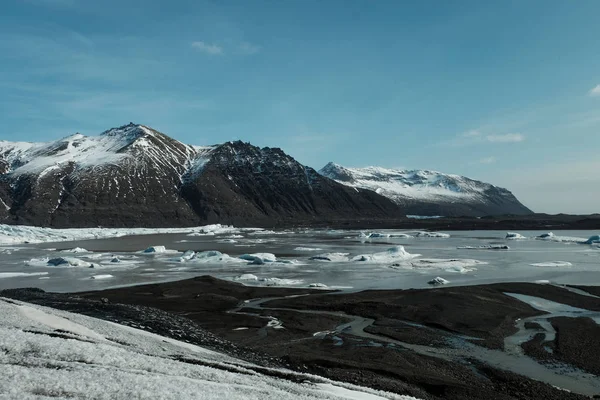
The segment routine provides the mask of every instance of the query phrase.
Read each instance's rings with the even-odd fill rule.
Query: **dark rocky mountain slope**
[[[22,143],[0,142],[0,223],[60,227],[119,226],[189,226],[215,222],[242,225],[270,226],[314,221],[403,218],[403,210],[390,200],[371,191],[347,187],[319,174],[311,168],[303,166],[277,148],[259,148],[246,143],[236,142],[204,147],[186,145],[144,125],[129,124],[92,137],[77,134],[49,143]]]

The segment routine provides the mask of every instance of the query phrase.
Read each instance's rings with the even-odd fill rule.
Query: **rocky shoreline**
[[[593,320],[584,316],[548,318],[557,333],[553,340],[545,342],[542,330],[518,346],[527,360],[535,359],[543,366],[565,366],[591,378],[570,392],[559,389],[561,382],[552,383],[552,371],[542,382],[509,370],[500,356],[507,352],[505,340],[517,332],[517,320],[543,317],[545,313],[507,294],[532,296],[592,312],[600,310],[598,288],[565,288],[549,285],[514,283],[418,290],[377,290],[352,293],[270,287],[252,287],[204,276],[182,281],[120,288],[101,291],[69,294],[46,293],[35,289],[13,289],[0,292],[1,296],[71,311],[136,327],[217,350],[265,366],[281,366],[338,380],[425,399],[581,399],[600,394],[598,326]],[[482,360],[478,353],[493,355],[489,360]],[[532,322],[525,325],[529,329],[540,329]],[[599,389],[594,393],[595,381]]]

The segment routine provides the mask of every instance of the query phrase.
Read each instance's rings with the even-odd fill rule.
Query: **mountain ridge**
[[[389,200],[370,191],[352,189],[319,175],[314,169],[302,165],[278,148],[261,148],[239,141],[210,146],[193,146],[184,144],[146,125],[130,124],[110,129],[97,136],[73,135],[47,143],[0,143],[0,163],[3,167],[0,177],[0,223],[61,227],[111,226],[190,226],[213,222],[229,223],[239,225],[297,223],[314,220],[333,219],[337,220],[356,219],[358,214],[364,218],[403,218],[402,210]]]
[[[103,132],[97,136],[85,136],[78,133],[48,143],[0,142],[0,223],[61,227],[109,226],[113,227],[154,226],[189,226],[215,222],[242,225],[274,226],[317,223],[324,221],[388,221],[404,219],[406,214],[426,215],[431,205],[408,207],[370,189],[343,184],[299,163],[280,148],[254,146],[241,140],[208,146],[194,146],[183,143],[145,125],[129,123]]]
[[[318,172],[323,175],[348,186],[369,189],[389,198],[406,209],[407,215],[478,216],[512,214],[521,215],[532,214],[531,210],[521,204],[509,190],[484,182],[458,175],[429,170],[394,169],[379,167],[349,168],[330,162]]]

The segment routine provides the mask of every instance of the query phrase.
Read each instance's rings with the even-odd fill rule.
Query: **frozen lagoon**
[[[498,282],[528,282],[547,281],[560,284],[600,285],[600,249],[598,243],[584,244],[571,239],[580,238],[584,241],[598,233],[594,231],[555,231],[551,241],[534,239],[547,231],[519,231],[525,239],[506,239],[506,231],[469,231],[445,232],[441,235],[424,235],[418,231],[398,230],[359,231],[355,230],[292,230],[276,231],[214,227],[210,229],[195,228],[159,231],[115,230],[95,231],[93,237],[109,237],[87,240],[75,240],[79,237],[90,237],[86,230],[62,230],[61,236],[36,233],[37,241],[58,239],[67,241],[22,244],[15,235],[11,243],[0,247],[0,289],[23,287],[38,287],[47,291],[70,292],[184,279],[200,275],[207,275],[234,280],[246,274],[254,275],[257,279],[240,279],[244,284],[296,286],[306,287],[318,283],[329,287],[350,290],[425,288],[433,278],[440,277],[449,281],[448,285],[471,285]],[[74,265],[49,266],[46,262],[59,258],[82,260]],[[186,259],[190,252],[218,251],[224,255],[202,253],[202,260]],[[251,257],[238,258],[244,255],[260,255],[260,262]],[[152,246],[162,251],[142,252]],[[92,279],[100,274],[107,279]]]

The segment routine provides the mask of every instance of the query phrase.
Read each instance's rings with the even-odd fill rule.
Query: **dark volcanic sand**
[[[366,339],[343,333],[321,339],[313,337],[314,332],[331,330],[349,320],[343,315],[306,314],[306,310],[344,311],[349,314],[372,318],[376,322],[365,331],[411,343],[442,346],[448,338],[457,333],[481,339],[472,342],[494,348],[501,348],[504,337],[515,332],[515,319],[542,314],[526,304],[507,296],[503,292],[522,293],[592,310],[600,309],[600,299],[579,295],[553,286],[529,284],[505,284],[424,290],[369,291],[343,294],[301,289],[250,287],[209,277],[201,277],[183,281],[74,294],[47,294],[37,291],[7,290],[0,295],[64,309],[147,329],[160,334],[210,347],[264,365],[279,365],[340,380],[426,399],[582,399],[586,396],[569,393],[519,375],[477,362],[456,362],[418,353],[382,342],[376,346],[368,346]],[[596,331],[583,320],[575,323],[556,318],[551,321],[559,333],[556,346],[563,347],[571,356],[560,360],[589,368],[600,355],[597,336],[589,336],[587,342],[581,341],[580,335],[598,335]],[[246,300],[270,297],[281,297],[308,293],[312,295],[267,301],[263,307],[281,307],[289,310],[241,309],[251,315],[228,312]],[[282,320],[285,329],[265,328],[269,316]],[[586,355],[578,342],[589,344]],[[109,299],[108,305],[101,302],[102,297]]]

